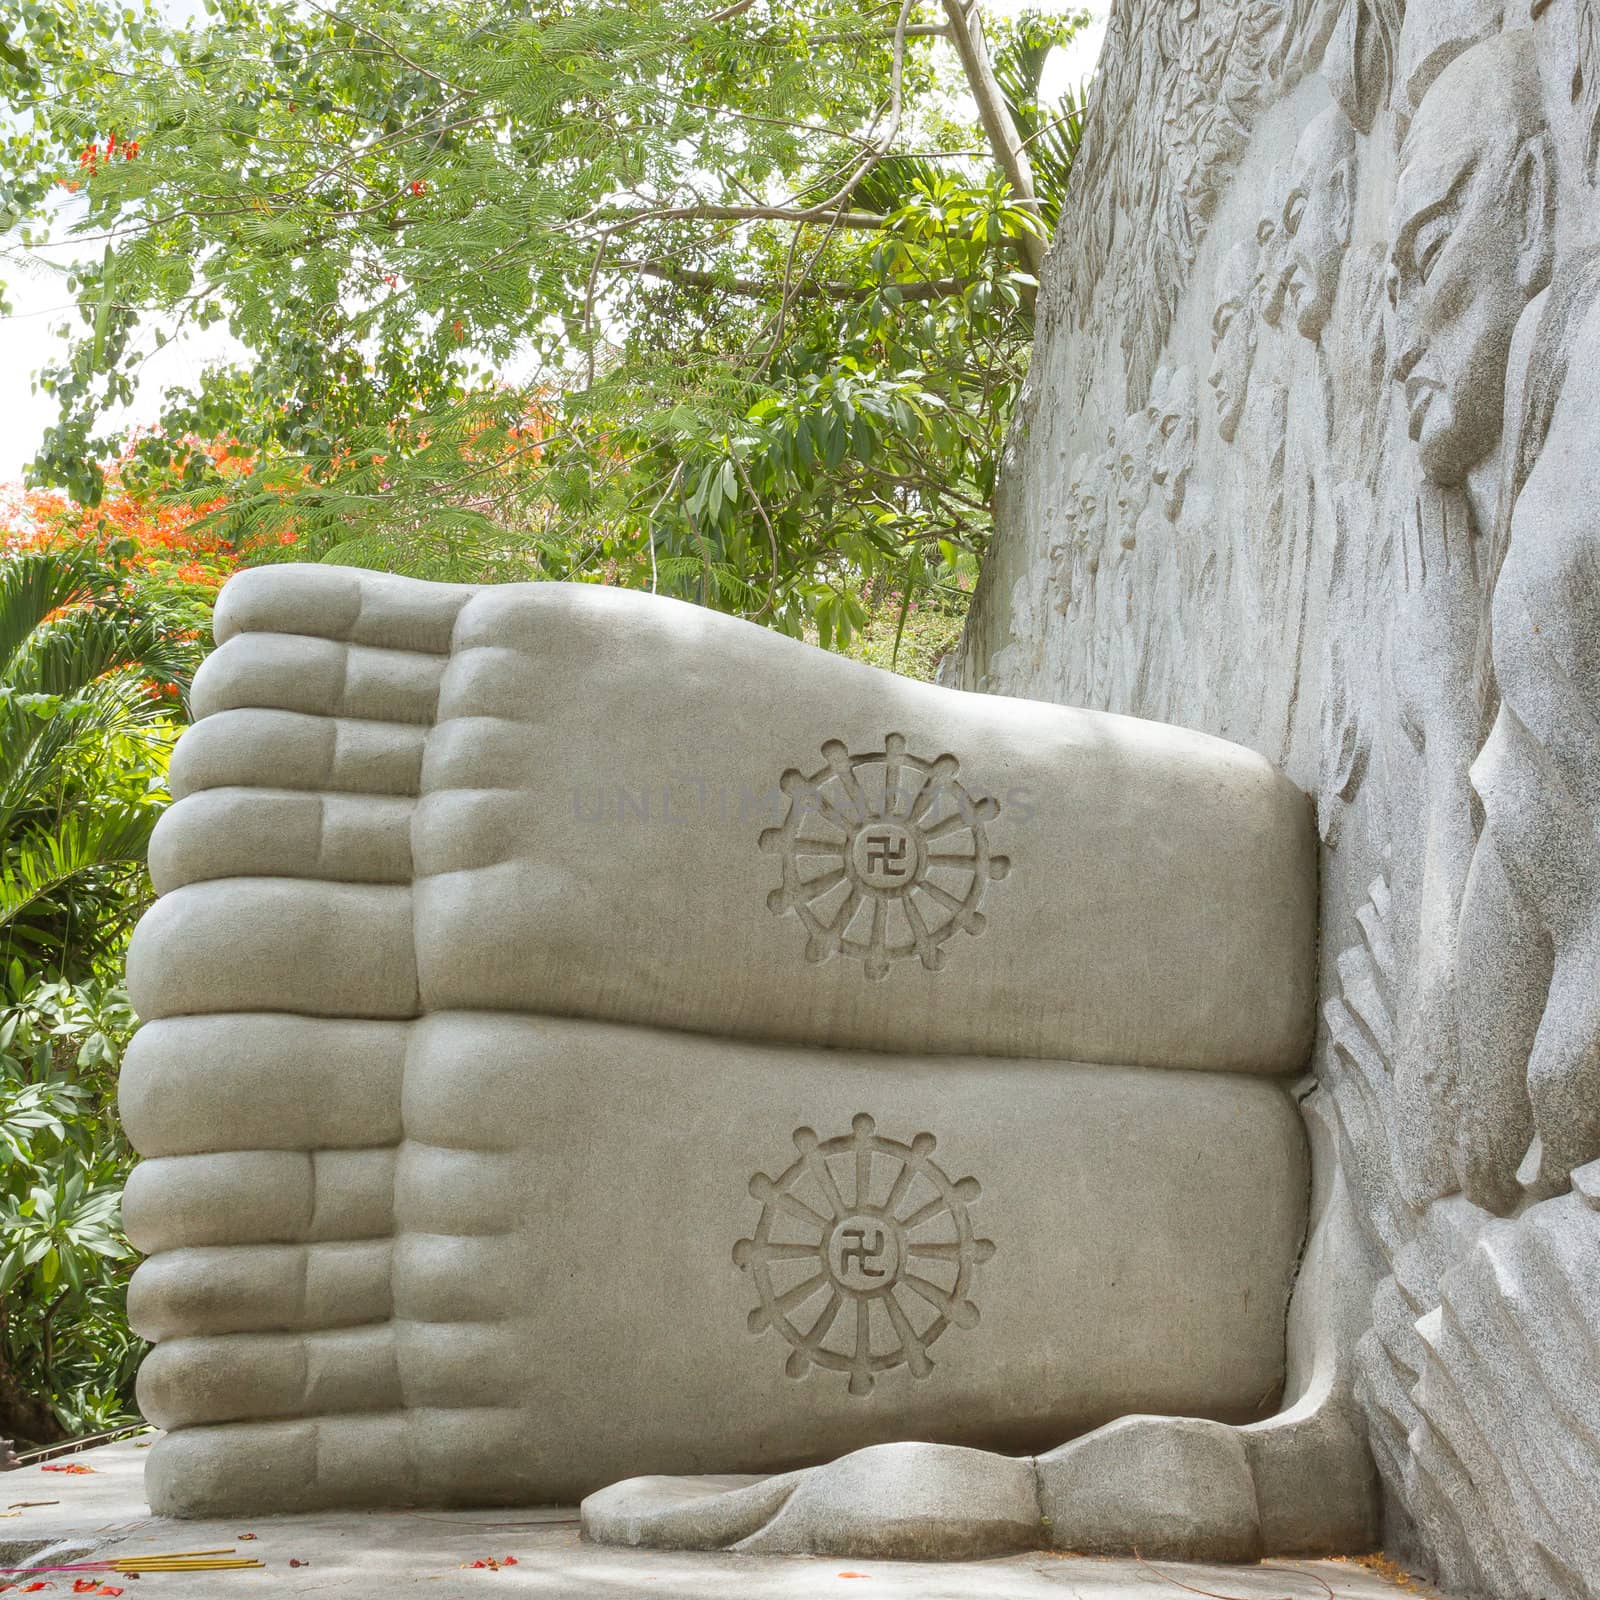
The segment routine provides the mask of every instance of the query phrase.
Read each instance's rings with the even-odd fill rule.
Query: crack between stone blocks
[[[1033,1482],[1038,1525],[1044,1538],[1040,1548],[1054,1549],[1054,1529],[1046,1513],[1044,1504],[1042,1476],[1037,1455],[1031,1455],[1027,1458]]]
[[[1314,1147],[1307,1104],[1324,1086],[1312,1068],[1289,1089],[1303,1125],[1306,1144],[1305,1223],[1290,1274],[1283,1313],[1284,1384],[1277,1409],[1283,1411],[1288,1384],[1289,1326],[1296,1294],[1316,1229]],[[1338,1165],[1336,1143],[1334,1159],[1336,1182]],[[1331,1208],[1334,1192],[1330,1185],[1329,1202]]]

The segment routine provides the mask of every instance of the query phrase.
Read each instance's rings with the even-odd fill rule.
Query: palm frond
[[[862,178],[854,190],[852,202],[857,207],[887,215],[901,209],[919,192],[929,192],[936,184],[940,170],[938,164],[930,160],[914,156],[891,156],[881,161]]]
[[[993,58],[994,73],[1029,157],[1044,220],[1052,232],[1058,219],[1082,131],[1085,102],[1085,89],[1067,90],[1053,102],[1040,101],[1040,91],[1046,62],[1053,51],[1072,37],[1082,19],[1074,17],[1045,18],[1025,13],[1004,36]]]
[[[138,610],[114,601],[109,604],[86,604],[37,625],[15,650],[0,681],[14,693],[42,694],[66,698],[81,694],[106,674],[136,668],[145,678],[186,686],[198,662],[196,646],[176,636],[170,619],[153,609]]]
[[[53,612],[93,594],[106,576],[103,566],[76,552],[69,553],[45,550],[23,553],[0,562],[0,675],[8,675],[11,663],[33,633]]]
[[[34,551],[0,561],[0,929],[8,946],[15,941],[87,954],[120,921],[106,910],[127,904],[159,807],[142,792],[163,766],[174,718],[200,657],[200,647],[169,603],[137,588],[92,549]]]
[[[0,867],[0,930],[8,930],[58,897],[63,890],[107,868],[135,866],[143,860],[157,816],[154,808],[118,806],[92,813],[80,812],[69,816],[55,833],[29,832],[14,840]]]

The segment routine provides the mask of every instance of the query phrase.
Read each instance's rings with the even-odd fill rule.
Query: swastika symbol
[[[855,1241],[841,1248],[840,1257],[841,1267],[847,1270],[853,1266],[863,1277],[880,1278],[886,1276],[886,1269],[870,1266],[866,1263],[882,1258],[886,1250],[884,1234],[881,1229],[872,1229],[872,1244],[866,1244],[867,1229],[857,1227],[843,1229],[843,1238]]]
[[[890,875],[894,875],[903,869],[907,853],[907,842],[904,837],[893,837],[885,833],[868,834],[866,845],[866,858],[870,870]]]
[[[814,1367],[848,1374],[850,1395],[869,1396],[878,1377],[904,1365],[919,1380],[934,1370],[928,1351],[949,1328],[974,1329],[980,1314],[971,1296],[978,1267],[996,1253],[993,1241],[976,1236],[971,1209],[983,1193],[976,1177],[952,1180],[932,1158],[938,1142],[932,1132],[920,1131],[907,1143],[879,1134],[872,1115],[858,1113],[849,1133],[822,1141],[812,1127],[797,1128],[792,1136],[798,1158],[775,1178],[757,1171],[747,1188],[763,1209],[753,1235],[736,1241],[732,1263],[750,1276],[759,1300],[746,1321],[752,1335],[775,1329],[791,1347],[784,1371],[797,1380]]]
[[[778,916],[795,915],[807,931],[806,961],[821,964],[838,955],[860,960],[868,980],[883,981],[896,961],[914,958],[930,973],[944,968],[947,943],[960,933],[979,935],[988,923],[980,907],[991,885],[1007,877],[1011,859],[990,849],[989,828],[1000,812],[999,800],[971,792],[958,781],[959,759],[949,752],[928,759],[910,754],[904,735],[888,733],[882,750],[852,755],[843,741],[831,740],[820,746],[825,765],[810,774],[793,767],[781,775],[778,788],[790,801],[784,822],[759,834],[759,849],[782,856],[782,883],[767,894],[768,909]]]

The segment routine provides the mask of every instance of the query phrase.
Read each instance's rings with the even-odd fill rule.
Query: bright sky
[[[9,263],[5,273],[13,314],[0,320],[0,483],[19,480],[56,411],[53,400],[32,390],[32,375],[57,354],[60,344],[56,330],[74,314],[62,275],[48,270],[24,277]],[[222,328],[215,328],[172,340],[146,362],[139,375],[136,401],[117,421],[127,425],[153,413],[158,395],[169,388],[197,386],[204,367],[242,353]],[[1075,88],[1091,75],[1103,40],[1107,2],[1089,5],[1095,21],[1047,64],[1044,90],[1052,96],[1069,87]],[[990,0],[987,10],[1002,15],[1026,9],[1049,11],[1075,8],[1059,0]],[[174,21],[199,12],[199,0],[167,0],[162,8]],[[61,268],[67,264],[67,250],[46,252]]]
[[[1102,46],[1109,9],[1108,0],[1096,0],[1081,7],[1091,12],[1092,22],[1078,34],[1066,49],[1055,52],[1047,63],[1041,87],[1045,95],[1053,98],[1069,87],[1075,90],[1092,75]],[[991,14],[1005,15],[1024,10],[1047,13],[1079,7],[1055,3],[1051,0],[991,0],[986,8]]]

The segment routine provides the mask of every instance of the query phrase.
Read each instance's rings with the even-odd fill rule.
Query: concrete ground
[[[152,1516],[142,1496],[142,1442],[132,1439],[56,1460],[90,1466],[88,1474],[47,1472],[34,1465],[0,1475],[0,1564],[49,1563],[226,1546],[265,1562],[265,1569],[102,1580],[124,1588],[129,1600],[321,1595],[358,1600],[409,1592],[446,1599],[522,1595],[547,1600],[962,1600],[1178,1600],[1195,1593],[1225,1600],[1398,1600],[1402,1592],[1433,1595],[1426,1586],[1343,1561],[1270,1562],[1249,1568],[1033,1554],[962,1564],[921,1564],[830,1558],[684,1554],[624,1550],[583,1543],[574,1508],[468,1512],[361,1512],[184,1523]],[[76,1573],[0,1574],[0,1583],[54,1582],[56,1594],[71,1594]],[[515,1556],[517,1565],[474,1571],[474,1560]]]

